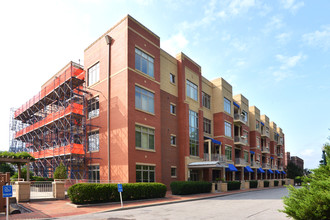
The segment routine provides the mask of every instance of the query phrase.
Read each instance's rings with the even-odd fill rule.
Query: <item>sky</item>
[[[285,134],[286,150],[304,159],[306,168],[316,168],[321,158],[322,147],[330,133],[330,1],[326,0],[311,1],[293,0],[276,0],[272,1],[250,0],[233,0],[229,1],[201,0],[190,1],[184,0],[61,0],[54,1],[39,0],[18,0],[14,1],[1,1],[0,26],[1,30],[0,39],[1,92],[3,96],[0,111],[0,150],[9,150],[9,128],[10,108],[20,106],[39,92],[41,85],[63,67],[71,60],[83,64],[83,52],[90,44],[118,22],[125,16],[129,14],[159,36],[162,48],[173,56],[182,51],[202,67],[202,75],[210,80],[221,76],[232,85],[234,94],[241,93],[249,99],[250,106],[256,106],[282,129]]]

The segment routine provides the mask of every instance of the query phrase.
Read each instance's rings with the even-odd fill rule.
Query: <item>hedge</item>
[[[212,185],[213,184],[209,182],[197,181],[175,181],[170,184],[170,187],[173,195],[186,195],[190,194],[207,193],[211,192]]]
[[[112,202],[119,201],[119,195],[117,187],[117,184],[111,184],[89,183],[80,183],[76,184],[68,188],[68,195],[72,203],[77,204],[84,204],[97,203]],[[141,199],[160,198],[165,197],[167,189],[165,185],[161,183],[125,183],[127,184],[122,184],[123,188],[122,197],[123,200],[136,200]]]
[[[241,182],[239,181],[231,181],[227,182],[228,186],[227,184],[228,190],[239,190],[241,185]]]
[[[258,181],[256,180],[251,180],[250,183],[250,188],[257,188],[258,184]]]
[[[269,187],[269,181],[265,180],[264,183],[264,187]]]
[[[274,180],[274,186],[278,186],[279,185],[279,181],[278,180]]]
[[[286,185],[285,184],[285,180],[282,180],[282,186]]]

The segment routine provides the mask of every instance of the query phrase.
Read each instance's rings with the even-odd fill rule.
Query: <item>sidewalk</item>
[[[260,188],[252,189],[248,189],[225,192],[221,192],[211,193],[180,196],[172,195],[170,191],[168,191],[165,198],[145,200],[131,201],[124,201],[124,206],[122,209],[120,203],[115,203],[95,204],[88,206],[81,207],[71,204],[69,199],[62,200],[40,201],[34,201],[20,204],[34,212],[30,212],[32,213],[17,214],[9,216],[9,219],[30,219],[51,218],[62,217],[66,216],[79,215],[91,213],[109,211],[113,211],[137,208],[158,205],[167,204],[197,200],[217,197],[247,192],[279,188],[283,186],[278,187]],[[5,216],[1,216],[0,219],[5,219]]]

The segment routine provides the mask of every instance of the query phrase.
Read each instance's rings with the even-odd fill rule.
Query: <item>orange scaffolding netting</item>
[[[66,108],[64,110],[49,114],[47,117],[31,125],[26,127],[19,131],[15,133],[15,138],[19,138],[21,136],[31,132],[42,127],[51,123],[63,117],[73,113],[81,115],[83,115],[83,105],[78,104],[76,103],[72,103]]]
[[[59,148],[47,149],[36,152],[30,152],[30,156],[31,154],[35,159],[44,158],[62,155],[74,154],[78,154],[83,155],[84,153],[84,149],[82,144],[78,144],[72,143],[74,144],[69,144],[65,146],[57,147]]]
[[[14,116],[14,118],[16,118],[21,114],[27,110],[32,106],[48,95],[61,85],[69,80],[73,77],[77,78],[78,79],[84,80],[85,75],[85,71],[83,69],[76,67],[75,66],[71,64],[68,68],[64,70],[61,74],[50,82],[46,84],[38,94],[34,96],[28,101],[15,111]]]

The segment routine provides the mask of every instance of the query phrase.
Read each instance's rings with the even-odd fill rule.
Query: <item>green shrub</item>
[[[258,184],[258,181],[256,180],[251,180],[250,183],[250,188],[257,188]]]
[[[279,181],[278,180],[274,180],[274,186],[278,186],[279,185]]]
[[[110,184],[88,183],[79,183],[72,186],[68,188],[68,195],[72,203],[79,204],[99,203],[119,201],[119,195],[117,187],[117,184]],[[134,200],[141,199],[160,198],[165,197],[167,189],[165,185],[161,183],[129,183],[125,184],[122,184],[123,188],[122,196],[123,200]]]
[[[54,179],[67,179],[67,173],[65,165],[61,162],[59,166],[57,167],[56,168],[54,174]]]
[[[228,190],[239,190],[241,185],[241,182],[239,181],[231,181],[227,182],[228,186],[227,184]]]
[[[212,183],[208,182],[196,181],[175,181],[170,184],[170,187],[173,195],[184,195],[193,194],[204,193],[208,193],[210,192],[212,187]]]
[[[282,186],[286,185],[285,184],[285,180],[282,180]]]
[[[264,181],[264,187],[269,187],[269,181],[265,180]]]

